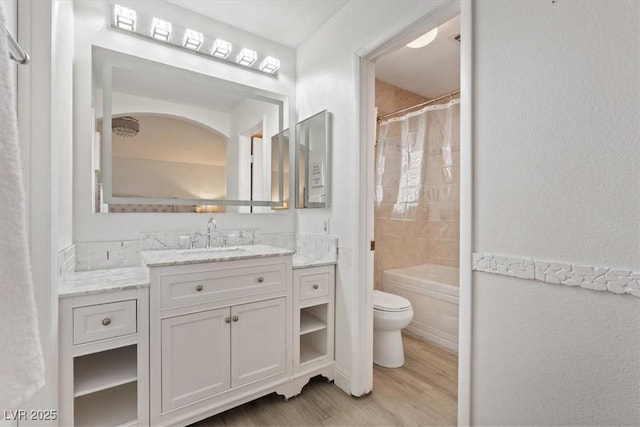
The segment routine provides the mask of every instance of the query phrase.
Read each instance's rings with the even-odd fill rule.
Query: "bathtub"
[[[458,268],[429,264],[413,266],[383,271],[382,286],[384,291],[403,296],[411,302],[415,317],[405,330],[414,335],[458,353],[458,323],[459,283]]]

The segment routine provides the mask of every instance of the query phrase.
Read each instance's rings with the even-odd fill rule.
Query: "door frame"
[[[368,250],[369,242],[373,240],[374,230],[373,200],[374,186],[375,124],[375,61],[457,15],[461,17],[461,43],[460,48],[461,60],[460,103],[461,107],[460,124],[460,195],[459,340],[458,369],[458,425],[471,425],[471,393],[472,305],[472,233],[473,229],[472,202],[472,161],[473,99],[472,58],[472,14],[473,8],[471,0],[448,0],[378,45],[356,52],[355,63],[358,94],[359,133],[360,137],[359,212],[362,219],[359,228],[359,277],[365,278],[364,285],[358,288],[357,301],[363,304],[358,317],[359,329],[363,333],[355,340],[362,350],[355,353],[352,370],[354,374],[353,383],[355,389],[372,390],[373,317],[372,302],[374,275],[373,252]]]

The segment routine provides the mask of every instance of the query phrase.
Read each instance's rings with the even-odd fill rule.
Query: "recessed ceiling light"
[[[211,55],[219,58],[224,59],[228,57],[232,50],[232,45],[231,43],[221,39],[216,39],[212,47],[211,51]]]
[[[183,46],[190,49],[195,50],[199,50],[203,42],[204,38],[202,33],[188,28],[185,32],[183,40]]]
[[[240,52],[236,58],[236,62],[241,65],[247,66],[248,67],[252,65],[257,59],[257,52],[247,48],[243,48]]]
[[[130,31],[135,32],[136,28],[136,11],[119,5],[114,5],[114,25],[119,28]]]
[[[170,40],[171,36],[172,29],[172,25],[170,22],[154,17],[152,21],[151,32],[151,37],[155,38],[155,39],[167,42]]]
[[[276,72],[280,67],[280,60],[276,58],[271,56],[267,56],[261,63],[259,66],[259,69],[264,72],[266,72],[272,74]]]
[[[413,48],[421,48],[429,44],[434,41],[437,36],[438,32],[438,28],[434,28],[434,29],[421,36],[405,46]]]

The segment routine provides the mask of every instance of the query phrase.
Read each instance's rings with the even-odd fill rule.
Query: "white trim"
[[[369,61],[374,62],[382,57],[399,49],[423,34],[427,31],[432,29],[448,21],[456,16],[460,13],[459,0],[446,0],[445,2],[429,11],[429,12],[382,42],[374,46],[367,46],[356,52],[356,53]]]
[[[460,0],[461,32],[461,82],[460,145],[460,255],[459,266],[460,270],[459,287],[458,378],[458,426],[469,426],[472,422],[471,410],[472,406],[471,384],[472,368],[473,298],[472,273],[473,229],[473,146],[472,142],[473,126],[473,2],[469,0]]]
[[[360,172],[359,181],[359,218],[366,219],[359,222],[358,233],[358,277],[363,278],[361,286],[357,286],[354,297],[357,316],[352,329],[351,362],[351,395],[360,396],[371,392],[373,385],[373,291],[374,274],[373,263],[373,252],[369,250],[368,242],[373,240],[373,209],[374,161],[374,139],[376,119],[375,112],[375,92],[374,88],[375,68],[374,63],[354,54],[355,78],[357,82],[357,110],[360,116],[359,125],[359,133],[361,137],[359,165]]]
[[[334,384],[347,393],[350,394],[351,386],[351,380],[350,376],[336,365],[334,373],[335,373]]]
[[[423,323],[414,320],[406,327],[405,331],[419,339],[433,343],[450,351],[456,353],[458,352],[458,344],[457,337],[446,333],[440,330],[431,327]]]
[[[618,269],[609,267],[577,265],[559,261],[551,261],[539,260],[528,257],[506,256],[478,253],[473,253],[473,270],[483,272],[544,282],[551,284],[558,284],[596,291],[606,291],[617,294],[625,294],[640,297],[640,273],[627,269]]]

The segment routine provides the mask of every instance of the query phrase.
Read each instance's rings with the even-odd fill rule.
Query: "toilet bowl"
[[[404,355],[401,329],[407,326],[411,321],[414,314],[409,300],[400,296],[376,290],[374,290],[373,295],[374,317],[373,358],[374,363],[380,366],[391,368],[396,368],[404,365]]]

